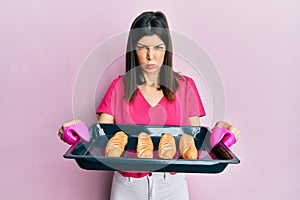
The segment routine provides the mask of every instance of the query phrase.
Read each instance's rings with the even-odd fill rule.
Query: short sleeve
[[[188,105],[187,107],[188,111],[188,115],[189,117],[198,116],[204,116],[206,115],[201,99],[195,83],[192,78],[186,77],[187,81],[187,101]]]
[[[98,107],[96,111],[97,114],[105,113],[114,116],[115,111],[116,93],[116,86],[120,79],[121,78],[118,78],[114,80],[109,87],[106,93]]]

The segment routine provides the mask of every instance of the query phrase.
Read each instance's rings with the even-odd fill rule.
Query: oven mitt
[[[222,127],[215,126],[212,130],[212,132],[210,138],[210,143],[212,148],[218,144],[218,143],[222,141],[227,147],[231,147],[235,142],[236,144],[236,138],[232,131],[229,130],[225,128],[220,128]]]
[[[90,140],[90,136],[88,128],[85,122],[78,120],[72,120],[72,121],[65,123],[62,126],[59,130],[58,136],[65,142],[71,145],[75,143],[80,139],[85,140],[83,141],[89,142]]]

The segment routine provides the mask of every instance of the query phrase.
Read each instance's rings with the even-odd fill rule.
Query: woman
[[[126,63],[126,73],[124,77],[119,77],[113,81],[106,95],[97,109],[97,113],[100,114],[99,118],[99,122],[104,123],[117,123],[126,124],[130,123],[139,124],[172,125],[191,125],[200,126],[200,117],[205,115],[204,109],[194,82],[192,79],[181,75],[173,71],[172,61],[173,57],[172,50],[172,44],[167,22],[165,16],[160,12],[145,12],[136,18],[131,27],[127,44]],[[169,115],[163,115],[159,111],[157,116],[153,110],[151,119],[144,115],[150,108],[161,107],[166,108],[166,113],[171,112]],[[182,112],[188,110],[189,113]],[[185,98],[188,94],[189,99]]]
[[[117,78],[113,81],[98,108],[96,112],[99,114],[99,123],[133,124],[154,125],[182,125],[200,126],[200,117],[206,115],[194,81],[188,77],[175,72],[174,73],[172,61],[173,57],[172,43],[168,25],[166,18],[162,12],[144,12],[136,18],[132,24],[128,38],[126,58],[126,74]],[[120,199],[181,199],[179,200],[189,199],[187,185],[184,174],[159,173],[115,172],[112,185],[111,196],[111,200]],[[225,122],[225,128],[229,128],[236,133],[239,131]],[[217,124],[224,126],[222,121]]]

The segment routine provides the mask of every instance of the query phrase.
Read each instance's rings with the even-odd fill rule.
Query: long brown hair
[[[127,45],[126,58],[126,73],[124,79],[124,98],[128,100],[131,104],[134,100],[136,95],[137,90],[137,86],[145,83],[139,64],[135,50],[137,43],[142,37],[157,34],[155,35],[159,36],[166,46],[166,51],[164,56],[164,60],[159,74],[159,82],[160,86],[157,90],[162,90],[164,95],[168,100],[170,102],[174,101],[175,97],[174,95],[178,87],[178,83],[176,77],[182,78],[178,73],[174,72],[173,67],[173,50],[171,38],[168,24],[167,20],[165,16],[162,12],[144,12],[137,17],[133,22],[130,29]]]

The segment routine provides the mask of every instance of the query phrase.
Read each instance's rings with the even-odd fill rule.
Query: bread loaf
[[[142,132],[138,135],[137,152],[137,157],[140,158],[153,158],[153,150],[154,148],[153,143],[151,138],[147,133],[143,132]]]
[[[172,134],[168,133],[166,133],[161,136],[158,148],[158,157],[164,159],[173,159],[176,153],[176,147],[175,140]]]
[[[194,140],[195,139],[191,136],[192,135],[184,134],[180,137],[179,146],[180,153],[183,159],[195,160],[198,159],[198,152],[195,145]]]
[[[109,140],[106,146],[105,152],[105,156],[110,157],[120,157],[123,152],[126,145],[128,141],[128,137],[123,131],[119,131]]]

